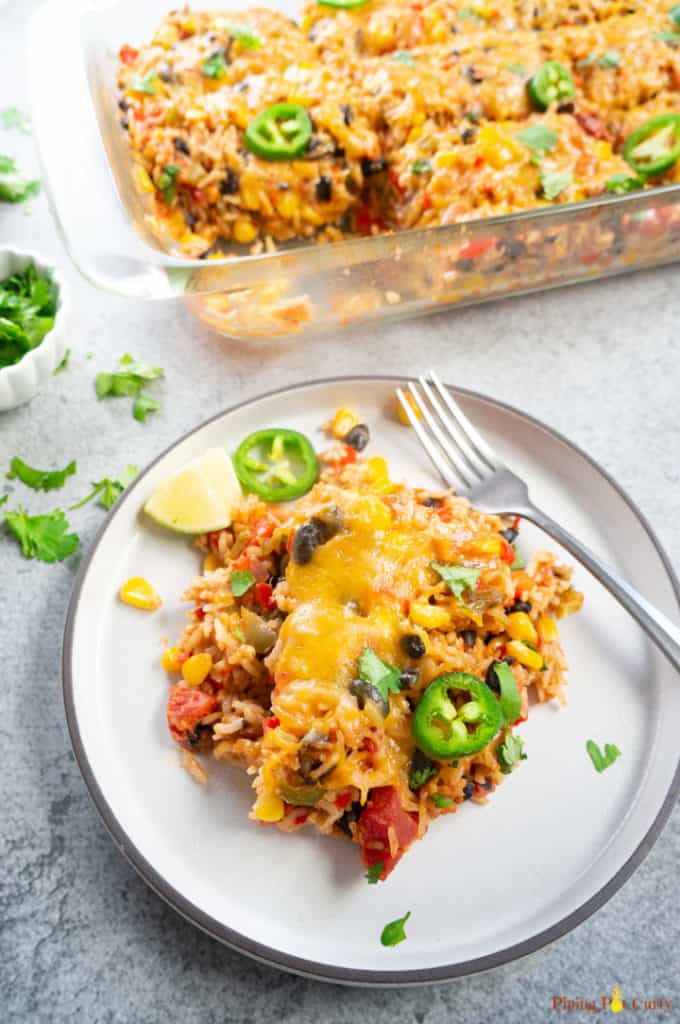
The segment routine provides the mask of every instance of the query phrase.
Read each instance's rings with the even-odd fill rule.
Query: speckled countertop
[[[76,567],[75,560],[52,566],[24,561],[15,544],[0,542],[2,684],[0,688],[0,734],[5,768],[0,783],[0,1021],[28,1024],[179,1021],[227,1024],[285,1022],[454,1024],[530,1024],[562,1018],[578,1022],[592,1019],[592,1013],[552,1011],[552,996],[597,997],[619,983],[624,995],[672,1000],[672,1011],[624,1011],[619,1020],[680,1020],[680,901],[679,896],[680,814],[677,810],[648,858],[621,891],[591,919],[544,951],[492,973],[434,988],[398,992],[344,989],[306,981],[254,963],[218,945],[180,918],[146,887],[115,849],[93,808],[70,750],[61,701],[60,660],[63,621]],[[31,208],[0,208],[0,238],[35,248],[58,264],[73,291],[72,363],[36,402],[0,417],[2,463],[19,451],[29,463],[56,465],[77,457],[81,480],[97,479],[130,461],[142,465],[186,430],[236,400],[299,379],[351,372],[414,372],[430,364],[442,366],[445,378],[506,400],[551,423],[593,454],[628,490],[651,521],[676,565],[680,565],[680,304],[676,268],[485,306],[383,330],[364,330],[290,346],[229,344],[208,333],[178,305],[149,305],[112,298],[92,289],[71,267],[41,196]],[[111,366],[124,350],[164,365],[163,409],[142,428],[115,403],[96,403],[93,390],[94,372]],[[10,0],[0,7],[0,105],[27,106],[22,58],[25,28],[34,0]],[[31,138],[0,130],[0,152],[17,155],[28,170],[37,170]],[[85,548],[101,519],[101,510],[88,505],[79,516],[79,531]],[[49,494],[31,500],[32,509],[52,507]]]

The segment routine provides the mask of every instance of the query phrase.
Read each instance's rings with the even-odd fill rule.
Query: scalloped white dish
[[[484,807],[465,804],[456,814],[436,822],[383,885],[367,886],[354,845],[303,831],[291,835],[260,827],[247,817],[252,797],[247,776],[237,769],[208,761],[209,785],[199,788],[184,770],[165,726],[166,676],[158,664],[164,642],[179,635],[186,614],[179,598],[201,561],[187,540],[160,529],[139,513],[156,486],[190,459],[219,444],[233,448],[247,433],[264,426],[292,426],[323,445],[320,426],[340,405],[351,405],[371,427],[371,453],[388,457],[393,477],[417,484],[435,483],[414,436],[396,421],[393,395],[398,378],[346,378],[291,387],[247,402],[214,418],[177,442],[141,474],[107,520],[80,571],[67,622],[64,655],[64,691],[69,728],[80,767],[113,840],[150,885],[179,912],[218,939],[265,962],[324,980],[365,985],[404,985],[440,981],[487,969],[530,953],[580,923],[615,892],[649,851],[667,817],[679,789],[677,723],[680,719],[680,690],[676,674],[622,609],[586,572],[577,567],[574,585],[586,595],[583,610],[560,627],[570,667],[567,707],[537,706],[523,729],[528,759]],[[678,620],[678,583],[648,524],[617,485],[583,453],[533,419],[482,396],[456,390],[460,404],[505,459],[529,481],[535,501],[632,580],[659,608]],[[158,612],[149,615],[119,603],[120,583],[134,574],[151,579],[166,601]],[[584,749],[589,738],[618,745],[623,755],[605,774],[597,775]],[[393,949],[380,946],[381,927],[410,910],[406,941]],[[521,547],[528,549],[544,543],[538,530],[524,523]]]

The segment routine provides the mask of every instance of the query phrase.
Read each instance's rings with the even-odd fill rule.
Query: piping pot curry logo
[[[669,1012],[672,1008],[671,1000],[663,997],[650,998],[636,995],[624,998],[619,985],[615,984],[610,995],[603,995],[595,997],[557,995],[551,996],[550,1009],[558,1013],[588,1012],[590,1013],[605,1012],[617,1015],[623,1011],[655,1011],[660,1013]]]

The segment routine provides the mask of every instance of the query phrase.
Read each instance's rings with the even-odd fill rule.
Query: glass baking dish
[[[272,252],[200,261],[185,258],[150,228],[148,197],[138,187],[116,111],[117,54],[121,44],[145,42],[172,3],[168,0],[48,0],[32,17],[28,50],[33,116],[46,193],[70,255],[83,274],[95,284],[113,293],[152,300],[185,299],[198,317],[225,336],[248,339],[299,334],[372,320],[388,320],[612,275],[680,260],[680,185],[533,210],[490,219],[328,243],[285,245]],[[293,17],[297,0],[274,0],[270,5]]]

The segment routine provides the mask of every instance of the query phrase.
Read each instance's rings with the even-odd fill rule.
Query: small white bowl
[[[23,270],[32,262],[38,270],[50,270],[58,290],[58,300],[54,326],[37,347],[26,353],[18,363],[0,369],[0,412],[12,409],[30,400],[51,377],[66,352],[66,326],[69,310],[66,285],[56,270],[36,253],[29,250],[0,247],[0,281],[14,273]]]

